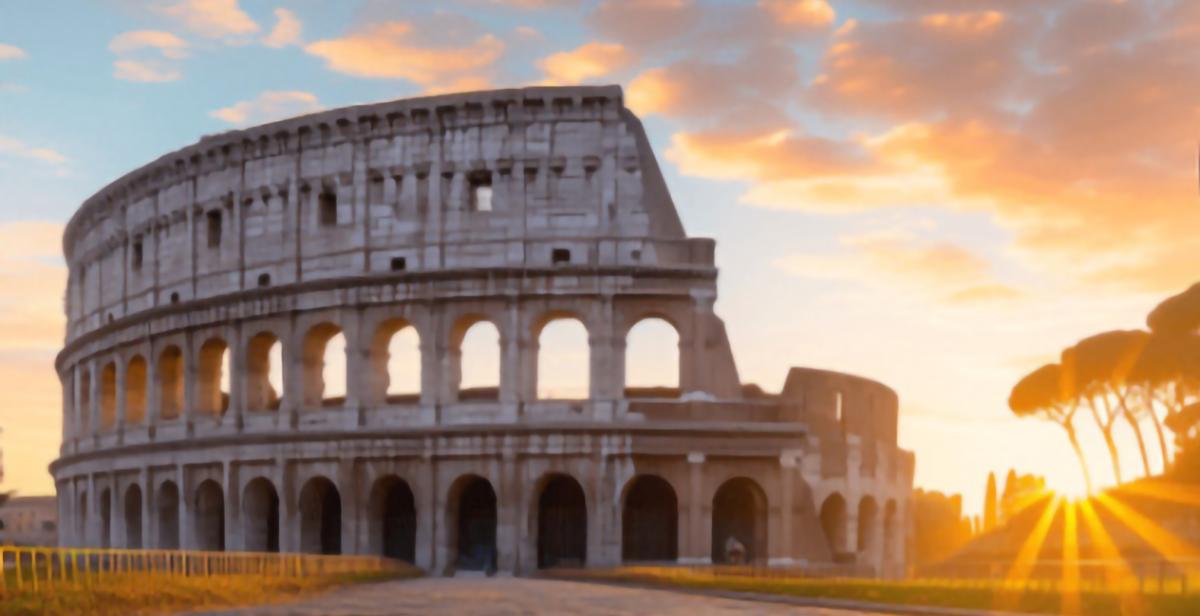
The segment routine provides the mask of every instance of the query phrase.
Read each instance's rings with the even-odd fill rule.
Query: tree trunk
[[[1156,412],[1155,403],[1155,399],[1150,388],[1147,386],[1144,391],[1147,407],[1155,429],[1161,452],[1162,466],[1163,473],[1167,472],[1171,465],[1171,459],[1170,454],[1165,437],[1162,423]]]
[[[1093,487],[1090,472],[1087,466],[1083,452],[1079,443],[1076,432],[1072,424],[1068,421],[1062,425],[1066,431],[1072,447],[1079,463],[1084,478],[1088,496],[1092,495]]]
[[[1119,391],[1114,387],[1113,395],[1116,397],[1119,413],[1126,421],[1134,432],[1143,464],[1144,472],[1144,477],[1150,477],[1152,473],[1144,438],[1139,423],[1126,402],[1126,394]]]
[[[1118,452],[1113,436],[1114,416],[1111,411],[1107,398],[1102,397],[1106,410],[1106,420],[1101,419],[1095,404],[1094,396],[1088,399],[1088,404],[1102,434],[1109,453],[1114,474],[1114,478],[1117,485],[1121,485],[1123,482]]]

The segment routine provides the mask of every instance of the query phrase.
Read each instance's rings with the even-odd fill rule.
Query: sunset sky
[[[988,470],[1042,473],[1052,487],[1078,492],[1083,479],[1059,429],[1011,416],[1005,401],[1013,382],[1083,336],[1108,329],[1144,327],[1144,316],[1159,300],[1200,280],[1200,208],[1196,172],[1200,87],[1200,3],[1193,0],[605,0],[500,0],[324,2],[313,0],[120,0],[0,3],[0,428],[6,475],[0,488],[43,494],[54,489],[45,467],[58,454],[61,392],[51,363],[63,339],[61,228],[83,199],[129,170],[208,134],[326,108],[439,92],[537,84],[614,83],[623,85],[627,104],[644,119],[689,235],[717,238],[720,302],[743,380],[777,392],[790,365],[817,366],[881,379],[901,394],[901,444],[917,453],[917,486],[963,493],[970,511],[980,510]],[[1084,438],[1095,477],[1112,481],[1099,440],[1087,425]],[[1138,470],[1128,446],[1127,473]]]

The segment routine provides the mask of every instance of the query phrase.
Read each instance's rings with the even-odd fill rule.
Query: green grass
[[[631,567],[608,570],[581,570],[548,572],[547,576],[552,578],[640,584],[669,588],[747,592],[807,598],[851,600],[883,604],[945,607],[984,610],[998,610],[1036,614],[1065,614],[1063,593],[1053,590],[1017,590],[992,587],[922,581],[891,581],[809,578],[760,578],[730,574],[719,574],[667,567]],[[1193,616],[1200,613],[1200,595],[1115,593],[1087,591],[1067,599],[1067,605],[1077,601],[1078,609],[1070,612],[1088,616]]]
[[[199,609],[213,609],[284,602],[339,586],[419,576],[420,570],[412,568],[397,572],[315,575],[293,578],[284,578],[249,575],[231,575],[207,577],[170,577],[158,575],[111,575],[86,587],[42,588],[40,592],[34,592],[28,588],[21,592],[14,592],[0,601],[0,616],[69,615],[119,616],[135,614],[160,614]]]

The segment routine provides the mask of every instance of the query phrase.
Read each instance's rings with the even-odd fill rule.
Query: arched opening
[[[584,491],[575,479],[566,475],[554,475],[546,481],[538,500],[537,523],[538,568],[546,568],[559,566],[572,567],[582,567],[586,561],[587,533],[587,509]]]
[[[125,384],[125,424],[140,424],[144,422],[146,412],[147,394],[147,362],[141,355],[135,355],[129,362],[127,366]]]
[[[184,402],[183,354],[177,346],[169,346],[160,353],[157,370],[157,376],[159,387],[159,409],[160,417],[164,419],[178,419],[182,413]]]
[[[371,492],[370,503],[370,528],[373,545],[380,546],[381,555],[411,563],[415,563],[417,525],[416,520],[415,498],[407,482],[395,476],[388,476],[377,480]]]
[[[460,320],[452,334],[452,362],[458,378],[457,387],[459,400],[495,400],[499,398],[501,354],[499,331],[492,322],[476,317],[468,317]]]
[[[345,402],[346,382],[346,348],[345,338],[339,327],[331,323],[321,323],[309,329],[304,338],[302,358],[303,368],[304,406],[310,408],[323,406],[328,407],[339,407]]]
[[[497,546],[496,542],[497,520],[497,507],[495,491],[487,480],[477,476],[467,476],[459,479],[452,488],[451,506],[447,509],[455,514],[455,518],[450,525],[455,531],[456,568],[462,570],[472,570],[495,571],[497,566]]]
[[[341,553],[342,504],[339,491],[332,481],[323,477],[314,477],[305,483],[300,493],[299,504],[301,519],[301,552],[332,555]]]
[[[679,336],[675,327],[663,318],[651,318],[641,319],[630,329],[626,337],[625,354],[625,397],[630,398],[676,398],[680,396],[679,379]]]
[[[277,337],[268,332],[261,332],[251,337],[247,345],[246,405],[248,411],[269,411],[279,409],[283,390],[282,365],[282,346]]]
[[[227,344],[221,338],[212,338],[205,342],[200,349],[198,365],[198,412],[216,417],[223,416],[229,407],[229,388],[228,381],[230,357]]]
[[[675,492],[669,483],[660,477],[652,475],[641,475],[632,479],[626,490],[622,512],[622,560],[628,562],[675,562],[678,556],[677,545],[678,506]]]
[[[100,424],[103,429],[108,430],[114,427],[116,420],[116,364],[110,361],[101,369],[100,392]]]
[[[896,562],[896,557],[898,549],[897,540],[897,508],[895,500],[888,500],[885,506],[883,521],[882,554],[882,562],[884,567],[888,567]],[[886,571],[882,571],[883,575],[891,575]]]
[[[243,531],[245,550],[253,552],[279,552],[279,529],[280,503],[278,495],[272,483],[266,478],[258,477],[249,482],[243,490],[242,504],[243,510]]]
[[[112,514],[112,494],[110,489],[104,488],[100,494],[99,510],[100,516],[99,548],[108,548],[112,547],[111,538]]]
[[[747,478],[733,478],[722,484],[713,497],[712,512],[712,562],[717,563],[737,564],[754,563],[767,558],[767,502],[765,493],[757,483]]]
[[[840,494],[835,493],[827,497],[821,507],[820,514],[821,525],[831,554],[836,562],[841,562],[845,560],[846,544],[846,521],[847,513],[845,500]]]
[[[157,506],[158,528],[157,546],[159,549],[172,550],[179,549],[180,545],[179,536],[179,509],[180,497],[178,488],[174,482],[166,481],[160,486],[156,502]]]
[[[419,334],[414,326],[402,319],[390,319],[381,324],[373,338],[371,352],[371,367],[375,381],[375,398],[377,402],[385,402],[389,404],[409,404],[418,402],[420,397],[422,372]]]
[[[538,343],[538,362],[536,379],[538,399],[580,400],[588,398],[590,390],[590,348],[587,328],[579,319],[568,316],[551,316],[536,334]]]
[[[127,488],[124,499],[125,547],[129,549],[139,549],[143,548],[142,534],[143,530],[142,509],[142,493],[140,487],[135,484]]]
[[[215,481],[210,479],[202,482],[198,487],[195,494],[194,505],[195,518],[194,525],[194,534],[196,549],[203,551],[225,551],[225,530],[224,497],[221,486]]]
[[[873,564],[873,557],[876,547],[876,539],[877,507],[874,499],[867,495],[859,502],[857,525],[857,549],[858,555],[857,562],[863,564]]]

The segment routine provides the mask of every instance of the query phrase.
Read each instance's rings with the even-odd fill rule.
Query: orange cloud
[[[239,102],[233,105],[213,111],[208,115],[235,125],[259,124],[318,111],[324,109],[315,95],[307,92],[297,91],[265,91],[253,100]]]
[[[490,34],[485,34],[463,45],[455,45],[451,42],[437,45],[423,45],[412,22],[393,21],[373,25],[340,38],[316,41],[304,47],[308,53],[324,59],[330,69],[359,77],[394,79],[406,79],[428,88],[438,88],[449,83],[466,81],[477,84],[485,84],[486,80],[482,74],[498,60],[504,49],[504,42]]]
[[[760,0],[758,4],[779,22],[791,26],[811,27],[818,26],[827,26],[835,20],[836,14],[832,6],[825,0]]]
[[[0,60],[4,60],[23,59],[27,57],[27,53],[22,49],[13,45],[0,43]]]
[[[0,155],[7,155],[57,165],[65,164],[68,159],[58,151],[48,148],[31,146],[20,140],[0,134]]]
[[[292,11],[282,8],[278,8],[274,11],[277,21],[271,32],[263,40],[264,45],[274,48],[281,48],[288,45],[299,44],[302,30],[302,23]]]
[[[185,27],[201,36],[234,40],[260,31],[258,24],[241,9],[237,0],[182,0],[176,3],[156,6],[154,10],[181,23]]]
[[[127,81],[148,82],[164,82],[177,80],[182,77],[179,61],[188,56],[188,43],[172,33],[164,31],[143,30],[120,33],[109,42],[109,50],[118,56],[114,63],[114,77]]]
[[[620,44],[593,41],[572,50],[553,54],[539,61],[538,65],[545,75],[546,82],[553,84],[575,84],[608,75],[629,65],[633,60],[632,55]]]
[[[698,26],[703,15],[703,9],[693,0],[603,0],[587,18],[587,23],[605,38],[619,42],[629,48],[640,50],[657,49],[666,47]]]

